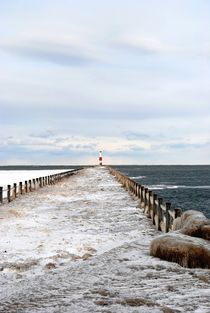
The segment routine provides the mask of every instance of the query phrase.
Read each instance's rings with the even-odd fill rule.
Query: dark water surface
[[[173,207],[180,207],[184,210],[192,209],[202,211],[210,219],[210,165],[206,165],[202,166],[198,165],[194,166],[167,166],[115,166],[115,168],[139,183],[147,187],[156,193],[166,201],[171,202]]]

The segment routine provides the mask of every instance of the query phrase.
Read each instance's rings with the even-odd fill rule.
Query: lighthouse
[[[102,166],[102,151],[100,151],[99,154],[99,165]]]

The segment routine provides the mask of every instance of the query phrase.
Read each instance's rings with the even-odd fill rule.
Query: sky
[[[98,164],[98,150],[103,150],[104,163],[109,164],[210,164],[210,0],[204,0],[76,0],[0,0],[0,165],[19,164]]]

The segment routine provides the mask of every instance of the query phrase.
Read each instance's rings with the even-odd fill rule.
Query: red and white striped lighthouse
[[[102,166],[102,151],[99,151],[99,165]]]

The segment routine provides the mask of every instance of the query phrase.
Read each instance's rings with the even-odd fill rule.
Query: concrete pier
[[[75,175],[53,185],[44,187],[27,194],[1,207],[0,214],[0,312],[18,312],[25,313],[40,312],[44,313],[53,312],[69,312],[73,313],[98,312],[123,312],[210,312],[210,270],[183,268],[177,264],[168,262],[149,256],[149,246],[152,239],[161,234],[155,227],[150,219],[146,218],[143,211],[139,206],[139,200],[127,192],[105,167],[97,167],[83,169]]]

